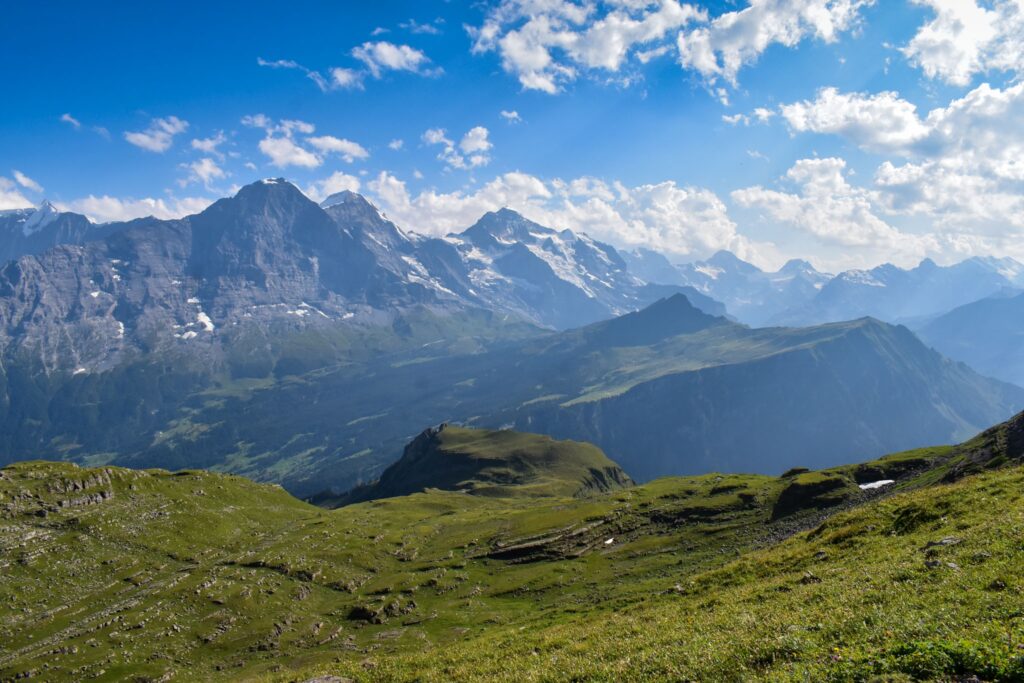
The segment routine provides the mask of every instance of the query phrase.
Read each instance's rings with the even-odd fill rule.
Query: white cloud
[[[437,18],[434,22],[423,24],[411,19],[398,25],[399,27],[414,34],[419,34],[440,35],[442,32],[440,26],[445,23],[443,19]]]
[[[448,138],[445,129],[428,129],[421,138],[424,143],[431,146],[438,145],[442,146],[442,151],[438,154],[438,159],[444,161],[450,168],[468,169],[487,165],[491,161],[488,153],[493,146],[489,139],[489,131],[485,127],[477,126],[468,131],[457,144],[452,139]]]
[[[184,165],[189,171],[188,179],[182,184],[183,186],[191,182],[199,182],[209,189],[212,181],[222,179],[228,176],[226,171],[218,165],[213,158],[205,157]]]
[[[31,208],[34,204],[24,196],[13,181],[0,175],[0,210],[7,210],[23,208]]]
[[[518,123],[522,122],[522,119],[518,111],[514,110],[501,110],[500,115],[505,121],[511,124]]]
[[[69,113],[65,113],[60,117],[60,121],[71,125],[74,129],[79,130],[82,126],[81,122],[74,117]]]
[[[145,131],[137,132],[125,132],[124,137],[128,142],[144,150],[159,153],[167,151],[171,146],[176,135],[185,131],[188,127],[189,123],[173,115],[166,118],[157,118],[152,120],[150,126]]]
[[[301,120],[284,119],[275,124],[273,120],[262,114],[246,115],[242,120],[243,125],[264,129],[266,136],[259,144],[259,149],[269,158],[274,166],[281,167],[295,166],[307,168],[314,168],[320,166],[328,154],[337,153],[348,163],[369,157],[369,152],[361,145],[350,140],[328,135],[308,137],[303,141],[296,140],[297,135],[311,136],[315,131],[315,125]],[[308,149],[305,144],[311,145],[315,150]]]
[[[360,180],[357,178],[339,171],[324,179],[313,183],[306,188],[305,193],[310,199],[318,203],[322,201],[331,195],[346,190],[354,192],[359,192],[361,185]]]
[[[973,0],[911,0],[917,4],[929,7],[935,15],[922,26],[902,51],[912,64],[921,68],[929,78],[937,78],[955,85],[968,86],[975,74],[994,70],[1018,73],[1024,65],[1024,4],[1017,0],[998,0],[980,5]]]
[[[351,69],[340,67],[334,67],[328,70],[326,78],[321,72],[309,68],[293,60],[286,59],[268,60],[257,58],[258,65],[269,68],[295,70],[302,72],[308,78],[314,82],[321,91],[326,92],[336,89],[357,89],[362,88],[362,81],[363,75],[359,72]]]
[[[323,163],[320,157],[298,144],[290,136],[275,136],[269,135],[261,140],[258,145],[261,152],[269,158],[272,165],[281,168],[292,166],[308,168],[317,168]]]
[[[257,57],[257,65],[277,69],[303,69],[303,67],[293,60],[282,59],[274,60],[266,60],[261,57]]]
[[[402,149],[404,145],[404,141],[401,139],[392,139],[388,144],[389,149],[394,150],[392,151],[397,151]]]
[[[459,147],[463,153],[469,155],[486,152],[494,146],[489,140],[489,132],[487,128],[480,126],[476,126],[467,132],[459,143]]]
[[[782,115],[794,131],[836,134],[847,138],[864,148],[877,151],[907,151],[930,135],[929,127],[919,118],[915,105],[900,98],[897,92],[883,92],[871,95],[856,93],[841,93],[835,88],[822,88],[815,99],[781,106]]]
[[[755,62],[768,47],[777,43],[791,48],[809,37],[829,43],[856,26],[861,9],[875,0],[751,0],[745,9],[727,12],[711,19],[701,3],[683,3],[678,0],[502,0],[493,8],[481,26],[467,27],[473,42],[473,53],[497,52],[505,71],[515,76],[524,88],[555,94],[583,74],[601,71],[616,74],[631,66],[643,65],[676,49],[681,66],[698,72],[710,85],[721,79],[735,87],[738,71],[745,65]],[[610,79],[610,83],[636,82],[636,76]],[[728,100],[724,90],[718,93],[719,100]]]
[[[905,232],[892,225],[879,215],[881,211],[879,193],[849,184],[847,179],[846,162],[840,158],[800,159],[787,171],[786,180],[795,187],[795,192],[785,192],[757,186],[732,191],[731,198],[739,206],[755,210],[768,223],[798,230],[813,239],[819,260],[842,268],[886,261],[904,265],[917,264],[924,256],[945,251],[950,242],[941,240],[934,235]]]
[[[335,67],[330,70],[331,81],[335,87],[343,89],[363,89],[363,75],[357,71],[352,69],[341,67]]]
[[[220,145],[224,144],[227,140],[223,131],[219,131],[213,136],[208,138],[194,139],[191,142],[192,149],[203,152],[207,154],[213,155],[220,159],[224,156],[219,150]]]
[[[853,28],[858,20],[861,9],[872,4],[874,0],[750,0],[750,4],[742,10],[724,13],[707,24],[680,33],[677,43],[680,61],[684,67],[695,70],[711,84],[721,79],[734,86],[741,67],[755,62],[768,47],[776,43],[791,48],[807,38],[814,38],[826,42],[834,42],[840,34]]]
[[[722,121],[733,126],[742,124],[747,127],[750,123],[750,117],[741,113],[731,115],[722,115]]]
[[[738,234],[725,206],[713,192],[700,188],[680,187],[672,181],[629,188],[617,182],[609,183],[593,178],[544,181],[528,174],[516,172],[498,176],[475,191],[442,193],[429,189],[414,196],[409,193],[404,182],[389,173],[382,173],[368,185],[389,215],[402,225],[426,234],[439,235],[462,230],[474,223],[485,212],[509,207],[542,224],[557,229],[569,228],[626,248],[644,246],[673,254],[706,256],[719,249],[728,248],[750,259],[756,256],[754,245]]]
[[[125,221],[150,216],[163,219],[171,219],[199,213],[213,202],[208,198],[193,197],[161,199],[155,198],[143,198],[139,199],[89,195],[83,198],[57,204],[59,209],[84,214],[92,220],[99,223],[117,221]]]
[[[652,57],[672,31],[694,21],[706,19],[704,10],[673,0],[646,2],[617,1],[604,3],[599,10],[596,2],[577,4],[569,0],[503,0],[490,12],[482,27],[467,27],[474,42],[473,52],[497,51],[506,72],[516,76],[523,88],[555,93],[577,78],[581,69],[618,72],[633,55],[642,63]]]
[[[44,190],[42,186],[37,182],[20,171],[15,169],[12,173],[17,183],[22,187],[37,193],[42,193]]]
[[[440,73],[436,70],[426,70],[431,61],[423,52],[407,45],[398,45],[385,41],[366,42],[352,50],[351,55],[364,64],[374,78],[381,78],[385,71],[403,71],[428,75]]]
[[[369,152],[359,144],[349,140],[327,135],[323,136],[307,138],[307,142],[314,147],[324,153],[337,153],[348,163],[352,163],[358,159],[362,160],[369,157]]]
[[[1024,104],[1024,82],[1002,89],[983,84],[946,106],[934,109],[921,118],[912,104],[891,93],[842,95],[829,88],[821,92],[817,100],[783,107],[783,114],[794,129],[840,134],[863,148],[904,158],[906,162],[887,160],[876,170],[875,181],[880,203],[893,213],[927,217],[941,226],[955,226],[968,231],[991,230],[999,226],[1024,226]]]

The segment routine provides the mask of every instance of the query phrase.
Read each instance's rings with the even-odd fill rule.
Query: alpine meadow
[[[136,3],[9,0],[0,12],[0,79],[9,93],[0,112],[0,682],[506,683],[910,683],[1024,683],[1024,3],[1020,0],[450,0]]]

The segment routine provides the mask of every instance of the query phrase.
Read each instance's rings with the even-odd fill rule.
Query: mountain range
[[[925,348],[910,331],[870,319],[798,329],[748,327],[726,318],[723,306],[688,284],[646,284],[617,250],[583,235],[545,228],[507,209],[487,214],[463,233],[438,239],[405,232],[361,196],[344,191],[316,205],[286,180],[255,182],[196,215],[172,221],[149,219],[89,228],[86,220],[40,208],[50,222],[84,225],[80,240],[21,255],[0,268],[0,462],[36,457],[147,467],[206,467],[281,483],[300,496],[342,491],[377,478],[425,425],[450,422],[490,428],[511,427],[597,443],[638,480],[723,469],[776,473],[794,465],[823,466],[912,446],[953,441],[1024,407],[1024,390],[986,378]],[[822,275],[798,261],[769,277],[723,252],[705,264],[722,270],[711,281],[773,282],[774,291],[816,291]],[[22,231],[35,214],[19,215],[11,230]]]
[[[1005,290],[1024,287],[1024,265],[1011,258],[975,257],[947,266],[941,266],[927,258],[910,270],[886,263],[868,270],[848,270],[835,275],[819,272],[807,261],[791,260],[776,272],[767,272],[727,251],[720,251],[707,260],[675,265],[661,254],[647,250],[623,252],[631,271],[650,282],[660,282],[692,287],[725,305],[729,314],[750,325],[810,325],[849,320],[868,316],[895,323],[904,323],[917,327],[953,309],[988,297]]]

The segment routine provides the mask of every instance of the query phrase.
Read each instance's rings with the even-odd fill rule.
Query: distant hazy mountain
[[[923,325],[917,331],[924,341],[951,358],[965,362],[985,375],[1024,386],[1024,294],[1017,290],[1007,290],[996,295],[957,308]]]
[[[706,295],[725,304],[728,312],[743,322],[754,325],[765,324],[784,310],[803,305],[813,299],[832,276],[818,271],[808,261],[790,260],[778,272],[766,272],[726,251],[719,251],[707,260],[675,266],[679,279],[674,282],[691,286]],[[664,273],[660,267],[653,275]]]
[[[811,324],[852,319],[863,316],[871,316],[892,322],[913,322],[944,313],[954,308],[989,296],[1005,288],[1024,284],[1022,280],[1023,265],[1009,258],[999,259],[978,257],[945,267],[926,259],[917,267],[907,270],[888,264],[868,270],[852,270],[841,273],[826,284],[814,298],[803,306],[796,306],[774,318],[773,322],[781,324]]]

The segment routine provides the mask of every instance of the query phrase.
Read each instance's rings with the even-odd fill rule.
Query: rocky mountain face
[[[927,258],[913,269],[902,269],[890,264],[884,264],[870,270],[852,270],[841,273],[822,287],[814,298],[801,306],[796,306],[776,316],[772,322],[792,325],[821,323],[852,319],[863,316],[871,316],[892,322],[918,323],[962,305],[987,297],[1005,288],[1022,285],[1021,274],[1024,266],[1012,259],[971,258],[950,266],[940,266]]]
[[[664,292],[627,273],[623,261],[612,248],[566,231],[557,234],[508,211],[489,214],[462,235],[437,240],[404,233],[359,194],[339,193],[318,207],[288,182],[274,179],[252,184],[194,216],[175,221],[149,219],[97,227],[76,214],[58,213],[47,205],[34,212],[12,212],[4,216],[4,235],[37,241],[13,241],[9,249],[25,253],[0,268],[0,355],[38,357],[46,371],[93,372],[112,368],[127,359],[157,351],[176,351],[218,360],[231,353],[240,339],[264,335],[270,325],[299,331],[350,325],[391,325],[397,312],[424,305],[442,313],[474,309],[509,315],[526,322],[559,328],[601,319],[644,306]],[[697,304],[718,312],[722,306],[694,293]],[[43,238],[60,243],[52,249],[38,248]]]
[[[19,209],[0,212],[0,262],[6,262],[27,254],[38,254],[52,247],[63,244],[81,244],[87,241],[101,239],[107,235],[120,229],[120,224],[95,225],[84,216],[68,212],[61,212],[48,201],[44,201],[40,206],[34,209]]]

